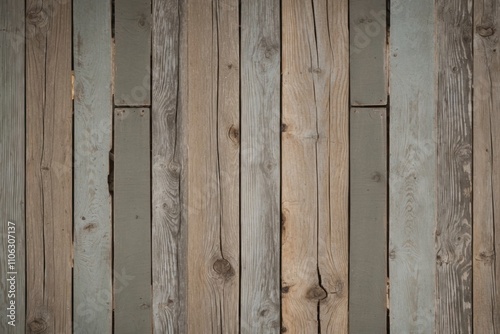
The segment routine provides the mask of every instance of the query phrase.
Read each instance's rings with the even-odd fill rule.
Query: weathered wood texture
[[[0,332],[8,334],[13,333],[25,333],[25,203],[25,67],[25,49],[24,45],[25,31],[25,1],[7,0],[0,2],[0,113],[0,252]],[[8,266],[7,254],[13,247],[8,248],[9,242],[8,232],[15,236],[15,246],[15,262],[14,267]],[[6,280],[12,276],[7,272],[17,272],[15,282],[16,291],[14,296],[9,297],[10,283]],[[8,319],[6,315],[11,313],[7,309],[11,301],[15,301],[15,319]],[[8,324],[9,320],[14,320],[15,327]],[[15,232],[11,229],[15,224]]]
[[[390,61],[390,78],[391,104],[390,117],[389,208],[389,243],[390,301],[390,323],[391,333],[434,333],[435,288],[436,276],[435,262],[436,190],[436,102],[435,61],[434,26],[435,2],[430,0],[418,1],[406,0],[394,3],[391,8]]]
[[[347,333],[348,241],[348,121],[349,113],[348,90],[348,1],[328,1],[320,0],[307,3],[295,0],[283,2],[282,15],[283,50],[282,55],[283,86],[282,171],[282,325],[287,332],[296,333],[330,332]]]
[[[28,0],[26,11],[27,22],[26,47],[26,125],[27,129],[26,176],[27,301],[27,333],[70,333],[72,329],[72,252],[73,248],[72,231],[72,120],[71,65],[72,55],[71,40],[71,2]]]
[[[276,0],[244,0],[241,4],[241,127],[241,284],[241,308],[240,329],[242,333],[278,333],[280,329],[280,46],[280,3]]]
[[[437,275],[436,294],[436,333],[470,333],[472,329],[472,215],[471,211],[472,179],[472,124],[472,47],[472,0],[449,1],[439,0],[436,4],[436,13],[437,77],[438,82],[437,93],[437,187],[436,270]]]
[[[387,267],[387,248],[386,244],[387,220],[387,158],[386,109],[382,108],[371,109],[353,108],[350,115],[350,254],[349,333],[386,333],[387,329],[386,285]]]
[[[388,83],[386,51],[387,47],[386,14],[386,0],[349,0],[350,12],[350,87],[351,105],[356,106],[367,106],[384,105],[387,103]]]
[[[119,333],[152,333],[151,294],[151,252],[150,173],[150,110],[145,108],[128,108],[126,109],[115,109],[114,118],[114,144],[113,149],[114,157],[113,210],[113,270],[117,273],[123,273],[135,278],[126,286],[120,286],[119,278],[115,277],[113,284],[114,324],[114,332]]]
[[[114,93],[114,103],[118,106],[145,106],[150,105],[151,101],[150,75],[151,47],[151,0],[114,0],[115,10],[115,36],[114,62],[115,70]]]
[[[188,151],[187,162],[188,173],[187,188],[188,257],[187,262],[188,271],[187,324],[188,332],[237,333],[239,324],[239,142],[239,111],[238,0],[224,2],[199,0],[187,2],[188,97],[187,108],[187,118],[189,126],[187,131]]]
[[[499,93],[500,83],[500,54],[498,33],[500,29],[500,2],[493,0],[475,0],[474,5],[474,24],[475,28],[474,43],[474,77],[473,160],[473,219],[474,225],[473,248],[473,328],[475,333],[500,333],[500,257],[496,252],[500,243],[500,230],[498,213],[500,209],[500,157],[499,153],[500,145],[500,97]]]
[[[75,1],[73,5],[74,71],[75,78],[74,113],[74,274],[74,305],[73,312],[75,333],[111,333],[112,323],[111,223],[111,202],[108,181],[110,170],[110,157],[112,125],[112,74],[111,5],[110,1],[91,0],[87,1]],[[123,286],[127,285],[131,277],[121,275]]]

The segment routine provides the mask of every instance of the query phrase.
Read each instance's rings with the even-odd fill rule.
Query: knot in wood
[[[320,286],[314,286],[307,291],[306,296],[307,299],[317,300],[321,300],[326,298],[327,296],[327,294],[325,290]]]
[[[481,26],[477,26],[476,29],[477,33],[481,36],[483,37],[487,37],[492,36],[495,32],[493,28],[491,27]]]
[[[282,293],[285,294],[289,292],[290,287],[288,286],[283,286],[281,290]]]
[[[213,265],[213,267],[214,271],[221,276],[226,279],[228,279],[234,276],[235,272],[233,268],[229,262],[225,259],[217,259]]]
[[[172,161],[171,161],[168,166],[168,170],[173,176],[177,176],[180,174],[181,170],[181,166],[178,162]]]
[[[34,333],[42,333],[46,331],[48,327],[47,323],[46,322],[43,318],[36,318],[29,322],[28,327],[29,327],[31,332]]]
[[[378,172],[374,172],[373,174],[372,172],[371,179],[375,182],[380,182],[382,177],[380,173]]]
[[[239,143],[240,139],[240,133],[238,127],[234,125],[231,125],[230,129],[229,127],[228,135],[231,140],[232,141],[237,144]]]

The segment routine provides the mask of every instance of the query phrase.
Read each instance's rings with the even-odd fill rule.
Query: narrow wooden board
[[[348,182],[348,66],[347,1],[338,2],[319,0],[311,2],[291,1],[283,3],[282,12],[283,36],[282,69],[283,73],[282,180],[282,331],[294,333],[347,333],[347,318],[348,204],[347,186]],[[330,197],[335,198],[334,206],[330,206]],[[334,22],[333,26],[328,25],[329,21]]]
[[[350,116],[350,254],[349,333],[386,333],[387,329],[386,289],[387,259],[386,233],[387,229],[387,157],[386,108],[369,109],[357,108],[352,108]]]
[[[150,67],[151,55],[151,0],[115,0],[115,36],[114,40],[115,44],[114,57],[115,64],[114,81],[114,102],[116,106],[148,106],[151,102],[151,71]]]
[[[385,105],[387,102],[387,94],[388,90],[386,53],[387,47],[386,16],[386,0],[349,0],[350,11],[350,93],[352,106],[366,106]]]
[[[207,332],[216,333],[223,332],[238,333],[239,321],[239,135],[239,75],[238,38],[239,32],[238,21],[239,13],[237,0],[223,2],[199,0],[187,3],[188,81],[187,117],[189,126],[187,132],[188,150],[187,161],[188,167],[187,194],[188,247],[189,252],[188,267],[187,332],[198,333]]]
[[[500,30],[500,2],[492,0],[477,0],[474,4],[474,25],[475,29],[474,42],[474,79],[473,153],[473,219],[474,225],[473,246],[473,328],[475,333],[500,333],[500,257],[496,253],[500,240],[500,220],[498,216],[500,200],[500,173],[499,169],[500,157],[498,153],[500,148],[500,97],[498,93],[500,85],[500,56],[499,39],[497,35]]]
[[[114,331],[118,333],[148,333],[152,332],[151,291],[151,254],[150,171],[150,110],[146,108],[115,108],[114,115],[114,168],[113,201],[113,271],[120,273],[124,272],[135,278],[125,288],[120,286],[120,281],[115,277],[113,294],[114,314]]]
[[[25,333],[25,203],[25,66],[25,49],[24,45],[25,31],[25,1],[7,0],[0,2],[0,92],[0,166],[0,188],[2,192],[0,200],[0,333],[15,334]],[[15,240],[15,264],[9,263],[15,267],[9,267],[8,257],[9,251],[14,247],[9,247],[9,232],[11,236],[10,240]],[[15,319],[6,318],[11,311],[7,311],[11,301],[15,301]],[[10,295],[11,286],[7,279],[15,275],[15,296]],[[15,327],[7,324],[13,319]],[[18,274],[7,274],[14,271]]]
[[[71,32],[71,3],[52,0],[43,2],[28,0],[26,9],[27,25],[26,56],[26,125],[27,129],[26,184],[27,292],[27,325],[29,333],[70,333],[72,329],[72,258],[73,252],[72,225],[72,139],[73,123],[71,85],[72,37]]]
[[[244,0],[241,4],[241,108],[241,272],[241,308],[240,329],[242,333],[278,333],[280,329],[280,47],[280,2],[276,0]]]
[[[74,1],[73,14],[73,31],[75,88],[74,105],[74,286],[73,328],[75,333],[112,333],[112,322],[111,213],[110,190],[108,184],[108,176],[110,172],[110,155],[112,136],[112,74],[111,5],[110,1],[90,0],[84,2]],[[115,278],[120,280],[120,286],[126,287],[133,278],[126,273],[115,273]]]
[[[434,333],[435,323],[434,318],[436,291],[435,293],[436,273],[435,264],[436,192],[436,107],[436,99],[434,26],[435,2],[431,0],[417,1],[405,0],[393,3],[391,8],[390,65],[391,114],[389,136],[390,140],[389,183],[389,262],[390,284],[390,327],[392,333]]]
[[[473,56],[472,0],[463,0],[451,2],[443,0],[438,0],[436,4],[436,12],[437,78],[438,82],[437,91],[437,196],[436,265],[437,280],[436,287],[436,333],[472,333],[472,198],[472,78]]]

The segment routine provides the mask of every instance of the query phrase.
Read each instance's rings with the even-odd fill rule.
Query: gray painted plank
[[[472,327],[472,194],[472,70],[473,66],[472,25],[472,0],[462,0],[450,2],[445,0],[437,0],[436,11],[437,78],[438,82],[437,94],[437,200],[436,255],[437,291],[436,306],[436,333],[472,333]]]
[[[74,292],[73,325],[75,333],[111,333],[112,327],[111,220],[111,202],[108,181],[112,126],[112,94],[111,90],[112,74],[111,5],[110,1],[90,0],[88,1],[75,1],[73,9],[74,69],[75,81],[74,104],[74,274]],[[115,273],[121,280],[122,286],[126,286],[131,278],[124,273]]]
[[[118,333],[148,333],[152,332],[151,291],[151,246],[150,181],[150,109],[126,108],[128,109],[115,109],[114,124],[114,172],[113,195],[113,252],[114,256],[113,267],[114,272],[124,273],[135,278],[125,288],[120,286],[120,282],[115,277],[113,294],[114,312],[114,331]]]
[[[357,106],[370,105],[368,106],[383,105],[387,104],[387,69],[386,52],[387,46],[386,17],[386,0],[352,0],[349,2],[350,10],[350,82],[351,106]]]
[[[500,190],[499,186],[500,178],[500,157],[498,153],[500,149],[500,94],[498,94],[500,86],[500,54],[497,34],[500,29],[500,2],[495,0],[475,0],[474,5],[474,24],[475,28],[474,43],[474,75],[473,156],[473,219],[474,225],[473,246],[473,328],[475,333],[500,333],[500,256],[494,253],[500,243],[500,222],[498,213],[500,209]]]
[[[280,329],[280,145],[280,4],[278,0],[246,0],[241,2],[241,96],[242,100],[241,121],[241,278],[241,319],[240,328],[242,333],[278,333]]]
[[[390,65],[391,116],[390,125],[390,187],[389,247],[390,285],[390,321],[391,333],[433,333],[435,326],[434,320],[436,271],[433,264],[435,260],[436,192],[436,134],[435,125],[436,101],[436,83],[434,79],[435,46],[434,41],[434,16],[435,2],[431,0],[417,1],[404,0],[393,3],[391,8]]]
[[[352,108],[350,118],[350,266],[349,332],[354,334],[367,333],[386,333],[387,325],[386,293],[387,257],[386,241],[387,221],[387,160],[386,109],[382,108],[371,109]]]
[[[115,40],[114,60],[115,58],[114,102],[116,106],[145,106],[150,105],[151,101],[150,75],[151,47],[151,0],[115,0]]]
[[[25,1],[8,0],[0,2],[0,67],[0,139],[0,187],[2,193],[0,200],[0,332],[8,334],[15,333],[25,333],[25,207],[24,203],[25,171],[25,106],[24,102],[25,80],[25,70],[24,66],[25,52],[24,46],[25,28],[24,20],[25,14]],[[13,268],[8,267],[9,235],[11,240],[15,240],[15,263]],[[11,276],[8,272],[15,272],[15,296],[9,296],[10,285],[6,279]],[[15,318],[9,320],[6,315],[12,313],[6,309],[15,301]],[[7,324],[14,319],[14,326]]]

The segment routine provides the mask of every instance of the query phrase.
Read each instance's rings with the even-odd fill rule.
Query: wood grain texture
[[[26,77],[26,124],[27,128],[26,183],[27,293],[27,333],[69,333],[72,329],[72,250],[73,246],[72,229],[72,129],[71,62],[72,58],[71,11],[71,2],[43,1],[29,0],[27,4]]]
[[[241,125],[241,292],[241,308],[240,329],[242,333],[278,333],[280,329],[280,152],[280,31],[279,21],[280,11],[279,1],[258,0],[254,1],[246,0],[241,2],[241,92],[242,96]]]
[[[366,106],[385,105],[387,102],[388,82],[386,54],[387,46],[386,17],[386,0],[352,0],[349,2],[350,10],[350,81],[351,105],[356,106]]]
[[[125,109],[115,109],[114,120],[114,172],[113,195],[113,271],[120,273],[124,272],[134,278],[125,288],[120,286],[120,282],[115,277],[113,294],[114,314],[114,332],[119,333],[152,333],[151,290],[151,245],[150,160],[150,110],[145,108],[127,108]]]
[[[312,2],[288,1],[282,3],[283,43],[282,64],[283,78],[282,191],[282,312],[283,330],[293,333],[332,332],[347,333],[347,273],[348,207],[347,203],[348,167],[348,52],[347,2],[319,1]]]
[[[25,333],[25,208],[25,80],[25,48],[24,44],[25,30],[25,1],[8,0],[0,2],[0,92],[0,156],[0,224],[0,318],[0,332],[8,334],[19,333]],[[12,237],[14,231],[8,226],[13,226],[9,221],[15,225],[15,238],[16,260],[14,268],[8,267],[9,241],[8,232]],[[6,272],[16,272],[16,293],[11,299],[8,295],[11,286],[6,279],[11,277]],[[7,319],[7,309],[11,301],[15,301],[15,319]],[[14,320],[14,326],[8,325],[8,320]]]
[[[150,105],[151,101],[150,77],[151,77],[150,63],[151,59],[151,0],[115,0],[115,38],[114,63],[115,67],[114,78],[114,103],[118,106],[145,106]]]
[[[75,333],[111,333],[112,323],[111,222],[111,201],[108,186],[108,175],[110,171],[110,153],[112,137],[112,96],[111,1],[91,0],[86,2],[75,1],[73,5],[74,70],[75,80],[74,113],[74,274],[74,291],[73,325]],[[121,284],[125,287],[132,278],[124,273],[118,273],[122,279]]]
[[[239,287],[239,122],[238,70],[239,66],[238,47],[238,1],[225,2],[198,0],[187,3],[188,82],[187,117],[189,126],[187,131],[188,151],[187,160],[189,177],[187,181],[188,266],[187,330],[193,333],[209,332],[218,333],[238,333]]]
[[[492,0],[480,0],[474,2],[474,75],[473,154],[473,219],[474,225],[473,246],[473,328],[475,333],[500,333],[500,257],[496,254],[500,241],[500,234],[499,218],[495,213],[499,212],[500,180],[499,168],[500,158],[498,151],[500,143],[500,98],[498,91],[500,84],[500,57],[498,32],[500,28],[500,2]]]
[[[436,191],[436,100],[434,26],[434,18],[435,8],[434,1],[412,1],[404,0],[391,6],[390,65],[391,117],[389,135],[390,140],[389,183],[389,245],[390,301],[390,323],[391,333],[434,333],[435,323],[434,315],[436,295],[435,291],[436,275],[435,263]]]
[[[386,292],[387,258],[386,240],[387,222],[387,159],[386,108],[369,109],[352,108],[350,116],[350,253],[349,333],[386,333],[387,327]]]
[[[472,86],[472,0],[465,0],[450,2],[440,0],[436,2],[437,10],[436,15],[437,75],[438,84],[437,91],[437,179],[437,193],[436,268],[437,278],[436,291],[437,295],[436,326],[436,333],[472,333],[472,215],[471,211],[472,201],[472,165]]]

